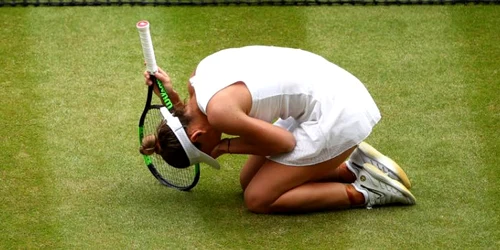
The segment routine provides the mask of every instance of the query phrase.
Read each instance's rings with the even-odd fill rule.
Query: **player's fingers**
[[[159,72],[156,72],[155,75],[155,77],[161,81],[161,82],[166,83],[168,82],[168,78],[165,78],[167,77],[163,74]]]
[[[164,83],[164,84],[169,85],[171,84],[169,76],[159,71],[155,73],[155,77]]]
[[[223,154],[223,151],[221,149],[221,145],[226,143],[223,141],[225,140],[221,140],[221,142],[215,147],[214,148],[211,152],[211,154],[210,154],[212,158],[216,159]]]
[[[145,84],[149,86],[150,84],[151,86],[152,82],[150,78],[150,75],[148,71],[145,71],[143,75],[144,75],[145,80]]]
[[[158,71],[163,74],[168,76],[168,75],[164,70],[159,67],[158,66]]]

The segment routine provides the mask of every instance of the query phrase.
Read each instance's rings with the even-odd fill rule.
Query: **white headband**
[[[191,165],[200,163],[204,163],[216,169],[220,169],[220,165],[215,159],[201,151],[192,144],[185,131],[179,119],[173,116],[166,107],[161,107],[160,111],[166,123],[172,130],[181,144],[186,154],[189,159]]]

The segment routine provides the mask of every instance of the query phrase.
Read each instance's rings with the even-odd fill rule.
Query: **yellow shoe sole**
[[[361,142],[358,146],[359,150],[368,157],[373,159],[382,165],[386,166],[390,172],[391,172],[399,178],[401,182],[407,189],[411,189],[411,183],[407,175],[401,167],[394,161],[390,158],[384,155],[377,150],[366,142]],[[387,170],[382,170],[383,172],[387,172]]]

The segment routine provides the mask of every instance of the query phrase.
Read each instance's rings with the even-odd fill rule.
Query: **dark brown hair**
[[[190,166],[190,162],[181,144],[170,127],[162,120],[157,129],[156,135],[148,135],[143,138],[141,146],[139,150],[141,154],[148,155],[155,153],[159,154],[168,164],[176,168],[185,168]],[[184,106],[178,105],[173,115],[178,117],[185,130],[190,121],[190,120],[185,114]]]

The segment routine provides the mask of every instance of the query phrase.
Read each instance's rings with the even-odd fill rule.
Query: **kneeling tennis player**
[[[249,156],[241,170],[240,181],[244,194],[244,201],[248,210],[257,213],[282,213],[307,212],[365,206],[369,208],[389,204],[415,205],[415,198],[409,190],[411,184],[406,174],[399,165],[364,141],[381,118],[378,108],[364,85],[353,75],[322,57],[313,53],[298,49],[269,46],[248,46],[221,50],[203,59],[197,66],[188,83],[189,98],[183,103],[172,87],[171,81],[166,72],[161,69],[154,75],[163,82],[174,104],[175,110],[174,115],[180,119],[191,142],[202,151],[215,158],[225,154],[244,154]],[[171,130],[164,124],[165,129],[160,129],[155,141],[143,141],[143,147],[154,145],[171,166],[184,167],[189,166],[189,160]],[[152,85],[149,74],[145,72],[146,84]],[[222,134],[233,135],[230,139],[222,139]]]

